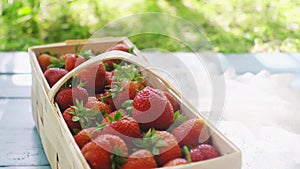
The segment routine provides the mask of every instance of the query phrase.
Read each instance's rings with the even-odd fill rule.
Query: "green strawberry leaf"
[[[74,116],[72,118],[73,123],[74,122],[76,122],[80,120],[80,117]]]
[[[159,155],[160,153],[158,148],[154,147],[152,151],[151,151],[153,155]]]
[[[187,146],[184,146],[183,149],[183,153],[184,153],[186,158],[189,164],[190,162],[191,164],[191,157],[189,149]]]
[[[103,130],[103,128],[107,125],[104,123],[100,123],[96,122],[96,130],[94,131],[98,131],[96,132]]]
[[[74,135],[75,135],[80,132],[80,129],[77,128],[73,128]]]
[[[76,44],[75,47],[75,54],[78,54],[79,48],[79,44]]]
[[[152,152],[153,155],[157,155],[161,152],[159,152],[159,148],[162,147],[166,146],[167,144],[156,132],[154,129],[149,129],[142,139],[133,140],[133,142],[136,146],[137,147],[133,150],[136,151],[140,149],[145,149],[151,152]]]
[[[128,53],[135,55],[136,55],[134,52],[134,47],[130,47],[128,50]]]
[[[122,114],[123,113],[119,110],[115,115],[113,118],[109,116],[108,117],[108,122],[112,122],[120,120],[123,118]]]
[[[126,100],[122,105],[122,107],[126,108],[129,107],[133,106],[133,100]]]
[[[48,51],[46,51],[42,53],[47,54],[51,56],[55,56],[56,58],[57,54],[58,53],[51,52],[47,50]]]
[[[85,46],[81,49],[81,50],[79,54],[77,54],[83,57],[87,60],[91,58],[93,54],[92,50],[87,50]]]
[[[169,127],[167,131],[171,132],[172,130],[184,123],[188,119],[187,116],[180,114],[179,110],[175,112],[174,115],[173,122],[171,126]]]
[[[57,58],[53,58],[50,60],[52,64],[51,64],[46,68],[65,68],[65,61],[63,56],[61,61],[58,59]]]

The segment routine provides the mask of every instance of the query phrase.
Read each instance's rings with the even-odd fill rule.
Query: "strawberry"
[[[206,160],[218,157],[220,156],[220,154],[216,148],[211,145],[207,144],[202,144],[198,146],[197,147],[190,150],[190,157],[192,162],[194,162]]]
[[[93,141],[88,143],[81,149],[82,153],[86,159],[91,168],[92,169],[104,169],[119,168],[125,161],[125,160],[124,156],[128,156],[128,151],[127,147],[125,143],[120,137],[113,135],[107,134],[103,134],[94,139]]]
[[[86,59],[84,58],[85,57],[79,56],[75,54],[67,53],[69,54],[67,54],[63,57],[65,57],[65,69],[68,71],[70,71],[82,63],[86,61]]]
[[[202,138],[201,135],[202,132],[205,124],[203,120],[199,119],[190,119],[177,127],[174,129],[173,129],[171,133],[174,135],[179,143],[180,146],[183,146],[188,145],[194,147],[198,145],[200,140],[198,139]],[[203,141],[202,139],[201,141]]]
[[[108,51],[117,50],[123,51],[129,53],[133,53],[132,49],[133,51],[133,48],[129,48],[127,45],[123,44],[116,44],[116,45],[108,49]]]
[[[138,121],[140,126],[142,130],[146,130],[152,127],[155,129],[160,130],[166,130],[171,125],[173,121],[174,113],[172,106],[168,100],[164,95],[162,91],[148,87],[146,87],[141,91],[137,94],[133,101],[133,104],[132,117]]]
[[[91,128],[84,129],[77,133],[74,137],[75,141],[81,150],[83,147],[83,146],[90,142],[90,141],[94,139],[98,136],[101,135],[101,130],[99,130],[95,127],[91,127]]]
[[[72,133],[74,134],[78,133],[83,127],[83,129],[92,127],[96,126],[97,122],[99,122],[100,123],[102,119],[102,115],[98,110],[94,110],[83,107],[83,102],[81,101],[80,103],[77,99],[76,102],[76,106],[72,106],[64,111],[63,116],[66,123]]]
[[[118,119],[119,114],[118,116],[117,113],[121,113],[121,117],[119,118],[125,117],[127,115],[125,110],[124,109],[120,109],[118,110],[117,110],[113,112],[103,119],[102,123],[108,123],[114,119],[116,118],[116,114]]]
[[[68,127],[72,134],[75,134],[82,129],[81,127],[81,123],[80,125],[79,121],[73,121],[74,114],[71,112],[74,111],[74,108],[70,108],[72,107],[68,108],[63,112],[63,118]]]
[[[51,87],[61,78],[68,73],[68,71],[64,69],[60,68],[51,68],[47,69],[44,73],[44,75],[50,87]]]
[[[177,141],[175,137],[170,133],[166,131],[156,131],[153,129],[151,129],[145,134],[143,139],[137,139],[133,141],[137,148],[150,150],[149,151],[153,154],[158,166],[162,166],[169,161],[175,158],[177,158],[181,157],[181,151]]]
[[[96,63],[98,64],[94,64],[82,70],[78,75],[79,81],[80,79],[84,86],[88,91],[91,94],[99,93],[103,91],[105,84],[105,69],[103,63]]]
[[[79,87],[74,87],[70,88],[64,88],[59,91],[56,95],[55,97],[55,101],[57,102],[59,106],[61,111],[63,111],[70,106],[76,105],[75,104],[75,100],[83,101],[83,105],[84,104],[87,102],[88,98],[88,93],[85,88]]]
[[[174,112],[178,111],[180,108],[180,106],[178,102],[175,98],[175,97],[172,96],[169,92],[165,91],[164,90],[164,94],[170,102],[173,108]]]
[[[105,117],[111,113],[111,109],[110,109],[109,105],[108,105],[105,103],[98,100],[97,99],[96,97],[89,97],[88,101],[85,105],[85,107],[91,109],[96,110],[102,113],[103,116]]]
[[[138,150],[130,155],[127,160],[122,166],[121,169],[142,169],[140,168],[146,169],[157,168],[157,165],[155,160],[152,154],[147,150]]]
[[[109,116],[102,121],[106,123],[106,126],[104,127],[102,132],[105,134],[111,134],[116,135],[123,139],[126,143],[129,148],[133,147],[133,146],[132,142],[134,138],[141,138],[142,135],[141,134],[139,126],[137,122],[131,117],[126,116],[126,112],[124,110],[120,110],[113,114],[115,114],[114,117]]]
[[[111,71],[114,70],[114,64],[118,64],[121,63],[121,60],[115,59],[109,59],[111,60],[107,60],[103,61],[104,64],[107,71]]]
[[[44,54],[46,53],[40,55],[40,57],[39,55],[37,59],[40,66],[42,70],[42,72],[45,72],[48,66],[52,64],[51,60],[54,59],[55,59],[55,57],[48,54]]]
[[[164,165],[163,166],[163,167],[174,166],[185,164],[188,164],[188,161],[186,159],[182,158],[176,158],[172,160],[171,160]]]
[[[103,102],[107,104],[108,104],[111,110],[112,111],[116,110],[113,99],[112,98],[109,92],[107,91],[101,94],[96,94],[96,98],[102,102]]]
[[[113,77],[111,78],[112,82],[110,91],[115,105],[117,109],[123,108],[122,107],[122,105],[126,100],[133,99],[140,90],[146,86],[146,82],[145,79],[137,68],[133,65],[129,65],[125,64],[124,66],[119,65],[115,65],[116,69],[115,69]]]
[[[110,72],[106,71],[105,74],[105,84],[106,86],[110,86],[112,83],[112,79],[111,79],[113,76],[113,72]]]

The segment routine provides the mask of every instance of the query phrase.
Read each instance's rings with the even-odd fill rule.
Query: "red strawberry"
[[[160,131],[150,130],[145,134],[143,139],[137,139],[133,141],[136,146],[141,149],[146,149],[150,151],[155,155],[154,157],[158,165],[158,166],[162,166],[169,161],[175,158],[177,158],[181,157],[181,151],[177,141],[175,137],[170,133],[166,131]]]
[[[190,150],[190,153],[191,161],[194,162],[205,160],[213,158],[219,157],[220,155],[217,149],[211,145],[207,144],[202,144],[197,147]]]
[[[117,110],[108,115],[107,117],[103,119],[102,123],[109,123],[110,120],[109,121],[109,117],[111,119],[114,119],[117,113],[121,113],[121,117],[125,117],[126,115],[126,111],[124,109],[120,109],[118,110]]]
[[[112,111],[116,110],[113,99],[112,98],[110,95],[111,94],[107,91],[101,94],[97,94],[96,97],[97,99],[109,105],[109,106],[111,110]]]
[[[145,150],[138,150],[130,155],[127,160],[122,166],[121,169],[148,169],[157,168],[157,165],[155,160],[153,156],[149,151]]]
[[[81,125],[79,121],[73,121],[74,114],[71,112],[74,111],[74,108],[70,108],[72,107],[68,108],[63,112],[63,116],[64,120],[66,123],[68,127],[72,134],[75,134],[82,129],[81,126]]]
[[[109,59],[111,60],[106,60],[103,62],[107,71],[110,71],[114,70],[114,64],[118,64],[121,63],[121,60],[115,59]]]
[[[75,105],[75,100],[82,101],[84,105],[88,100],[88,93],[85,88],[79,87],[73,87],[71,88],[64,88],[57,93],[55,97],[55,101],[57,102],[59,106],[61,111],[63,111],[67,108],[71,106]]]
[[[170,102],[173,108],[174,112],[178,111],[180,108],[180,106],[178,102],[169,92],[165,91],[164,90],[164,94]]]
[[[88,101],[85,105],[85,107],[90,109],[97,110],[102,113],[103,116],[105,117],[111,113],[111,109],[110,109],[109,105],[98,100],[97,99],[96,97],[89,97]]]
[[[103,91],[105,84],[105,68],[102,62],[97,64],[94,64],[82,70],[78,75],[79,80],[83,83],[85,88],[87,89],[90,94],[100,93]]]
[[[147,87],[138,93],[134,99],[134,104],[133,102],[134,107],[132,113],[132,117],[138,121],[142,130],[146,130],[152,127],[153,128],[159,130],[165,130],[169,128],[173,121],[174,113],[172,106],[168,100],[164,95],[162,91],[148,87]]]
[[[131,117],[129,117],[123,114],[126,114],[125,111],[117,111],[117,113],[113,113],[116,115],[113,117],[109,116],[104,120],[102,121],[106,123],[106,125],[103,129],[102,133],[107,134],[111,134],[116,135],[123,139],[127,144],[127,146],[131,148],[133,146],[132,142],[134,138],[141,138],[141,134],[139,126],[137,122]]]
[[[45,72],[48,66],[52,64],[51,60],[56,58],[53,56],[51,56],[47,54],[42,54],[37,58],[38,60],[38,62],[43,72]]]
[[[61,78],[68,73],[68,71],[64,69],[60,68],[50,68],[46,70],[44,74],[45,77],[50,87],[51,87]]]
[[[199,119],[190,119],[177,127],[171,132],[176,138],[179,143],[180,146],[183,146],[188,145],[194,147],[198,145],[199,143],[200,137],[203,130],[205,124],[203,120]]]
[[[97,122],[100,123],[102,119],[102,115],[98,110],[94,110],[83,107],[83,102],[81,101],[80,103],[77,99],[76,101],[76,106],[71,106],[71,109],[69,108],[64,111],[63,116],[70,130],[73,134],[75,134],[80,131],[79,130],[96,126]]]
[[[128,151],[127,147],[125,143],[120,137],[113,135],[107,134],[103,134],[105,135],[101,135],[96,138],[91,142],[87,143],[81,150],[84,156],[92,169],[109,169],[113,168],[112,165],[113,165],[117,168],[119,168],[125,161],[123,157],[128,155]]]
[[[108,84],[110,86],[112,83],[112,79],[111,79],[113,76],[113,72],[110,72],[106,71],[105,74],[105,83],[106,87]]]
[[[139,70],[133,65],[128,65],[120,66],[122,65],[117,65],[115,71],[114,70],[114,75],[111,79],[112,83],[110,91],[115,105],[117,109],[123,108],[122,107],[122,105],[126,100],[133,99],[140,90],[146,86],[146,81]]]
[[[69,54],[67,54],[63,57],[65,57],[65,69],[68,71],[70,71],[82,63],[86,61],[86,59],[84,58],[85,57],[79,56],[75,54],[67,53]]]
[[[82,130],[74,136],[74,138],[76,142],[80,149],[82,149],[84,145],[85,145],[98,136],[101,135],[101,130],[97,130],[97,128],[93,127],[85,129]]]
[[[130,50],[129,47],[127,45],[123,44],[116,44],[116,45],[108,49],[108,51],[116,50],[125,51],[123,52],[128,52],[129,54]]]
[[[177,141],[175,137],[170,133],[166,131],[156,131],[156,132],[159,136],[166,144],[166,145],[159,148],[159,150],[160,154],[156,155],[155,158],[157,162],[158,165],[161,166],[168,162],[169,161],[175,158],[177,158],[181,157],[181,151]]]
[[[186,159],[182,158],[176,158],[172,160],[171,160],[164,165],[163,167],[174,166],[185,164],[189,163],[188,162]]]

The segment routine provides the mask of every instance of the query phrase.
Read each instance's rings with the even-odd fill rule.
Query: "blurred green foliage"
[[[88,38],[96,31],[109,22],[124,16],[138,13],[149,12],[161,12],[181,17],[199,27],[205,29],[206,35],[213,45],[216,52],[232,53],[253,52],[299,52],[300,46],[300,17],[298,16],[300,9],[300,0],[294,0],[214,0],[159,0],[155,1],[141,0],[127,0],[126,2],[122,0],[70,0],[66,1],[58,0],[0,0],[0,51],[7,51],[26,50],[30,46],[63,41],[67,39],[84,39]],[[165,50],[172,51],[182,51],[186,50],[182,45],[170,38],[160,35],[148,35],[142,38],[140,37],[132,37],[131,40],[140,48],[159,47]]]

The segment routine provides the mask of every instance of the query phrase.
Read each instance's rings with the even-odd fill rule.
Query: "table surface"
[[[44,153],[43,148],[32,117],[31,106],[31,72],[29,58],[27,52],[0,52],[0,134],[0,167],[3,167],[7,169],[17,168],[24,169],[49,169],[50,167],[47,159]],[[296,86],[300,84],[300,54],[286,54],[277,53],[273,54],[218,54],[223,67],[227,69],[231,67],[235,68],[238,74],[242,74],[248,72],[257,73],[262,70],[266,70],[272,73],[292,73],[296,78],[291,84]],[[177,53],[177,55],[184,55],[187,53]]]

